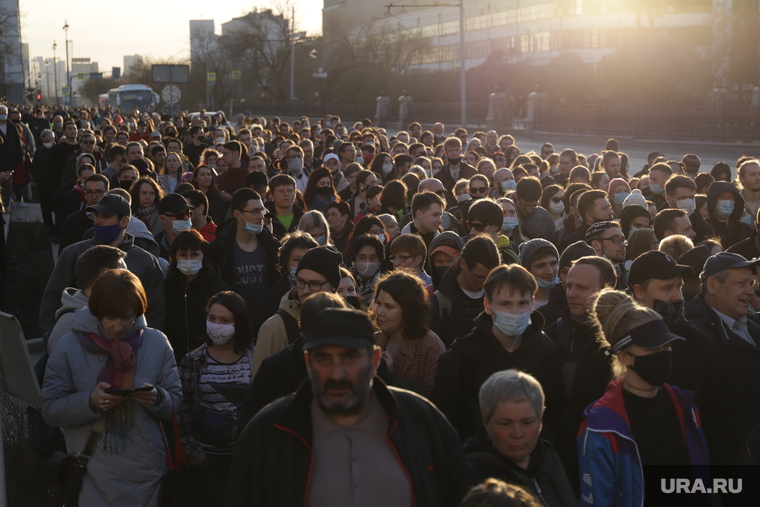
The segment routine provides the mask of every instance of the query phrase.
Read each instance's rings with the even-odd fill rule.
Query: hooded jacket
[[[282,297],[278,311],[263,323],[259,330],[254,359],[252,366],[252,374],[255,375],[263,360],[268,357],[284,349],[294,342],[299,336],[297,324],[300,318],[301,305],[295,287]]]
[[[530,239],[541,238],[547,239],[552,235],[555,230],[555,226],[554,221],[549,212],[540,206],[535,206],[528,216],[523,215],[518,211],[519,222],[521,231]]]
[[[455,339],[468,333],[472,329],[473,323],[466,315],[460,302],[467,297],[462,291],[454,271],[450,268],[438,286],[436,292],[430,297],[430,329],[437,334],[447,348],[451,346]],[[450,311],[447,303],[444,299],[450,300]],[[442,298],[439,293],[443,294]]]
[[[279,242],[287,234],[296,230],[300,220],[304,214],[304,212],[297,204],[293,204],[293,218],[290,227],[286,229],[284,225],[279,219],[276,213],[275,203],[272,201],[265,202],[265,206],[272,214],[272,234]]]
[[[61,306],[55,313],[56,322],[50,333],[47,346],[48,355],[52,355],[52,352],[56,345],[58,340],[70,332],[74,316],[75,311],[88,305],[88,299],[81,290],[73,287],[67,287],[63,292],[61,298]]]
[[[147,296],[148,308],[145,316],[149,326],[159,329],[163,328],[165,313],[165,301],[163,277],[163,273],[156,257],[134,244],[134,237],[125,232],[123,242],[117,247],[127,253],[125,260],[128,269],[141,280]],[[73,244],[63,250],[49,278],[44,292],[40,310],[39,324],[44,333],[50,330],[55,326],[55,312],[61,305],[61,294],[65,288],[75,286],[76,262],[80,255],[93,246],[103,244],[100,240],[94,238]]]
[[[555,425],[563,404],[562,384],[559,374],[559,362],[555,346],[543,332],[543,317],[537,312],[531,313],[531,323],[523,334],[519,347],[513,352],[506,351],[492,331],[493,321],[491,316],[484,312],[475,319],[475,327],[467,334],[456,339],[451,348],[439,357],[434,386],[430,399],[442,411],[457,430],[463,442],[471,436],[486,437],[479,405],[479,390],[483,383],[495,372],[510,369],[517,369],[533,375],[540,382],[545,394],[546,405],[545,420],[549,426]]]
[[[144,330],[142,345],[136,352],[136,364],[134,372],[134,387],[147,383],[155,386],[158,392],[157,403],[146,408],[136,402],[130,402],[133,416],[132,429],[126,442],[114,452],[106,451],[102,443],[97,445],[86,470],[79,497],[79,506],[106,505],[130,507],[135,506],[159,506],[160,480],[166,472],[166,452],[162,430],[156,420],[170,420],[173,411],[179,408],[182,396],[180,382],[172,350],[166,337],[158,330],[147,328],[144,317],[140,316],[129,331]],[[87,352],[79,343],[79,332],[105,334],[99,320],[90,313],[88,307],[75,311],[71,332],[61,338],[47,364],[42,391],[43,400],[42,415],[48,425],[62,428],[68,451],[74,453],[83,450],[92,426],[105,413],[91,410],[89,403],[90,394],[97,384],[96,380],[105,362],[105,357]]]
[[[638,449],[631,430],[622,392],[624,382],[617,380],[610,383],[604,396],[585,411],[585,419],[578,432],[577,441],[581,478],[581,505],[599,505],[613,507],[636,507],[644,505],[644,473]],[[702,431],[699,412],[692,399],[693,393],[663,383],[666,396],[670,396],[681,424],[685,445],[688,452],[695,477],[702,478],[704,485],[709,483],[703,474],[709,463],[707,448]]]
[[[544,507],[573,507],[578,505],[575,494],[560,461],[551,444],[540,437],[530,457],[528,468],[524,469],[499,453],[490,440],[479,438],[471,438],[465,444],[464,448],[466,456],[468,486],[473,487],[484,482],[487,478],[496,478],[510,484],[522,486],[538,498]]]
[[[313,396],[310,382],[304,381],[295,393],[278,400],[259,412],[244,429],[236,442],[224,505],[230,507],[273,507],[307,505],[314,460],[312,419],[310,409]],[[387,444],[396,456],[399,465],[409,480],[413,505],[431,507],[456,507],[466,493],[464,453],[455,431],[439,411],[427,400],[410,392],[387,386],[376,376],[372,385],[372,391],[388,418]]]
[[[546,304],[537,309],[538,312],[542,314],[546,322],[547,328],[556,322],[562,315],[563,311],[568,307],[566,293],[561,283],[557,283],[551,290],[549,293],[548,300]]]
[[[744,208],[744,200],[740,193],[731,183],[725,182],[715,182],[708,187],[707,201],[708,217],[706,221],[714,230],[715,233],[720,237],[723,248],[726,249],[741,241],[750,237],[751,232],[751,228],[746,224],[741,221]],[[719,195],[726,191],[731,192],[735,198],[734,210],[730,215],[727,222],[720,221],[715,210]]]

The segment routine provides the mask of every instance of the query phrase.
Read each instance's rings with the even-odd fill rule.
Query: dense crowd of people
[[[537,152],[522,153],[511,135],[416,123],[393,135],[365,120],[349,125],[336,116],[287,122],[240,113],[233,123],[221,113],[180,114],[172,118],[99,109],[11,111],[0,105],[0,149],[11,191],[4,202],[24,207],[25,186],[34,180],[49,236],[60,252],[41,301],[40,318],[49,356],[42,386],[44,423],[63,432],[66,453],[79,453],[93,433],[101,432],[78,497],[81,505],[156,506],[167,493],[167,460],[181,446],[190,465],[179,485],[188,505],[316,506],[641,505],[659,486],[658,473],[667,466],[694,480],[716,465],[759,464],[760,402],[760,292],[757,288],[760,247],[760,160],[749,156],[705,170],[694,153],[675,160],[653,150],[643,168],[633,168],[615,138],[588,155],[546,143]],[[711,504],[711,496],[696,492],[686,504]]]

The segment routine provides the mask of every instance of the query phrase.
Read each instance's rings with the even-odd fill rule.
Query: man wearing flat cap
[[[686,309],[686,317],[691,325],[701,331],[707,336],[710,346],[711,360],[721,372],[722,384],[722,393],[727,403],[730,417],[738,421],[742,428],[731,432],[741,438],[760,422],[760,329],[754,314],[750,313],[750,301],[756,290],[755,273],[758,260],[750,261],[737,254],[722,252],[712,256],[706,261],[701,276],[701,293],[690,301]],[[724,424],[724,431],[729,431]]]
[[[328,507],[351,505],[409,507],[415,505],[455,507],[465,493],[465,459],[456,431],[438,410],[427,400],[412,393],[387,386],[375,376],[381,360],[380,350],[373,342],[374,329],[367,314],[351,309],[329,308],[319,312],[303,331],[303,347],[309,377],[296,392],[267,406],[248,423],[236,443],[224,505],[231,507],[301,505]]]
[[[671,370],[667,383],[696,392],[695,401],[700,410],[705,435],[710,451],[711,464],[732,464],[735,458],[736,448],[732,446],[726,427],[727,406],[721,392],[720,372],[711,357],[709,342],[704,333],[687,322],[684,316],[685,301],[682,292],[683,281],[693,276],[693,270],[690,266],[677,264],[671,257],[660,251],[653,250],[642,254],[632,262],[628,277],[628,286],[635,300],[659,313],[670,331],[685,340],[672,342],[673,357]]]
[[[585,231],[585,240],[595,251],[597,256],[603,257],[611,261],[615,267],[618,274],[618,284],[616,288],[619,290],[625,290],[625,271],[623,265],[625,261],[626,253],[627,241],[618,223],[613,221],[601,221],[593,224]]]

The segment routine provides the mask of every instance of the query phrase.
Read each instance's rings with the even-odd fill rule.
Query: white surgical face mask
[[[223,144],[225,142],[225,138],[223,137],[216,137],[215,140],[217,144]]]
[[[365,279],[373,277],[377,272],[379,270],[380,264],[379,262],[355,262],[354,265],[358,274]]]
[[[558,215],[561,215],[564,211],[564,203],[561,201],[557,203],[552,202],[550,205],[550,208],[552,212]]]
[[[355,162],[363,166],[364,160],[363,156],[357,156]]]
[[[463,202],[467,201],[471,199],[471,197],[468,193],[464,193],[457,196],[457,201],[459,202]]]
[[[389,174],[392,170],[393,168],[393,164],[391,163],[384,163],[382,167],[382,173],[385,175]]]
[[[43,146],[47,149],[53,148],[54,144],[53,142],[49,142],[47,143],[43,143]]]
[[[177,267],[179,271],[188,276],[192,276],[197,274],[202,268],[203,262],[203,258],[199,259],[195,259],[189,260],[177,259]]]
[[[207,334],[214,344],[220,346],[225,344],[231,340],[235,332],[235,324],[222,324],[212,323],[207,320],[206,323],[206,328]]]
[[[172,222],[172,229],[174,233],[178,234],[186,230],[190,230],[192,227],[192,223],[189,218],[186,220],[176,220]]]
[[[691,216],[695,209],[695,199],[684,199],[676,201],[676,207],[686,212],[687,216]]]

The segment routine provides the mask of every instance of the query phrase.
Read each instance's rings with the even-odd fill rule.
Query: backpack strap
[[[298,320],[285,310],[281,308],[275,312],[282,317],[286,332],[289,345],[293,343],[300,335],[300,329],[298,324]]]
[[[439,307],[439,318],[443,321],[447,321],[451,317],[453,308],[453,299],[443,293],[439,290],[436,290],[433,295],[438,299]]]

